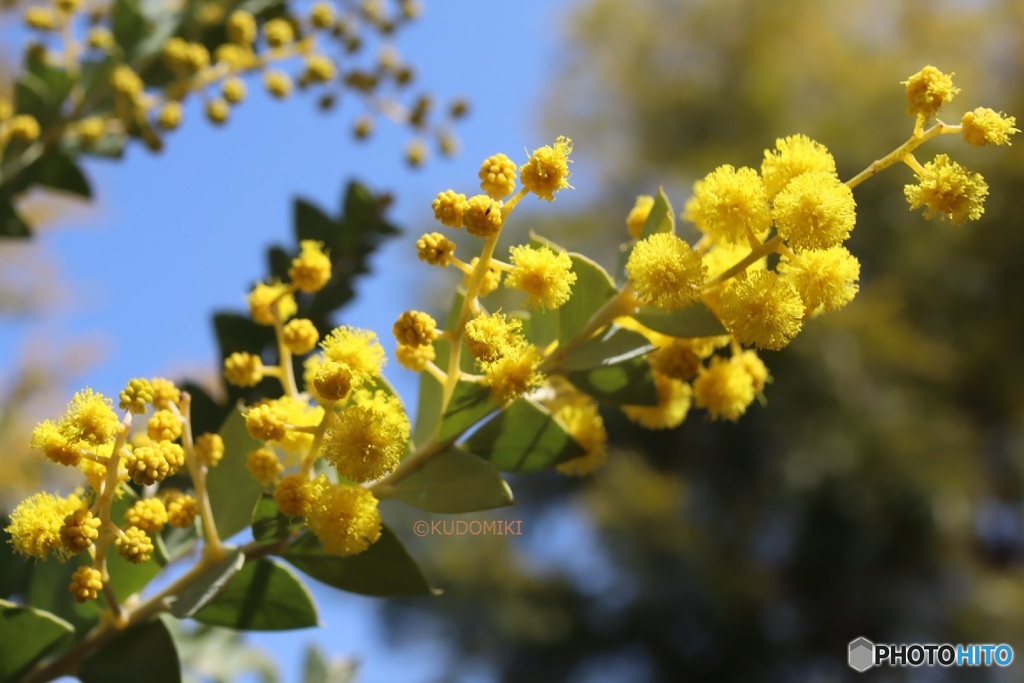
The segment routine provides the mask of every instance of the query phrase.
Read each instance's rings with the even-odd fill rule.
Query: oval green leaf
[[[289,630],[318,626],[317,610],[308,589],[289,567],[265,558],[247,561],[242,569],[232,576],[223,592],[213,601],[193,615],[194,619],[205,624],[243,630]]]
[[[109,641],[82,663],[77,674],[83,683],[107,683],[124,680],[126,676],[139,675],[148,683],[181,683],[181,664],[171,635],[160,618],[127,630],[114,639]]]
[[[602,402],[624,405],[642,405],[653,406],[658,404],[658,395],[652,371],[646,359],[642,357],[635,357],[622,362],[589,370],[566,373],[566,378],[578,389]]]
[[[469,452],[491,462],[497,469],[505,471],[533,471],[545,469],[584,454],[584,450],[562,427],[547,410],[529,399],[519,398],[469,437],[462,445]]]
[[[240,411],[236,409],[232,411],[219,431],[225,446],[224,456],[218,466],[210,470],[207,476],[207,486],[214,520],[220,539],[226,540],[250,525],[255,507],[262,495],[263,487],[251,476],[245,465],[248,452],[261,447],[262,443],[250,436]]]
[[[442,418],[438,436],[438,441],[443,442],[456,438],[500,407],[490,401],[488,388],[474,382],[459,381],[446,410]]]
[[[258,503],[254,512],[252,523],[253,538],[257,541],[263,543],[274,543],[286,539],[302,526],[301,520],[288,517],[281,512],[272,496],[264,494]]]
[[[692,338],[723,335],[728,333],[722,323],[708,307],[699,301],[685,308],[671,311],[666,311],[651,307],[641,307],[633,317],[639,322],[650,329],[660,333],[679,338]]]
[[[183,589],[174,599],[170,607],[170,613],[179,618],[186,618],[192,616],[219,596],[233,576],[241,570],[245,561],[244,555],[237,549],[233,549],[230,553],[205,572],[200,579]]]
[[[582,371],[614,364],[645,355],[653,350],[654,346],[643,335],[612,324],[601,333],[569,351],[558,364],[558,368],[564,372]]]
[[[513,503],[512,491],[493,465],[456,447],[451,447],[429,458],[427,463],[398,483],[394,490],[394,496],[406,503],[423,510],[442,513],[457,513],[477,511],[506,506]]]
[[[74,630],[71,624],[51,613],[41,610],[22,606],[0,599],[0,681],[14,680],[17,675],[43,656]]]
[[[655,200],[643,229],[641,239],[645,239],[653,234],[665,232],[675,232],[675,218],[673,209],[663,188],[659,187]]]
[[[573,264],[573,271],[577,276],[570,299],[559,310],[559,341],[564,344],[570,340],[585,327],[595,313],[617,294],[617,290],[611,277],[599,264],[581,254],[569,253]]]
[[[326,553],[317,538],[311,534],[304,535],[289,547],[283,557],[301,571],[324,584],[346,591],[365,595],[394,597],[428,595],[434,593],[419,567],[392,531],[384,526],[380,539],[364,552],[353,556],[343,557]]]

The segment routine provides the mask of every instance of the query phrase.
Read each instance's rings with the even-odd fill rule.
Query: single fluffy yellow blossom
[[[105,51],[113,47],[115,43],[112,32],[106,27],[99,26],[89,29],[86,40],[88,47],[93,49]]]
[[[555,193],[566,188],[571,188],[568,182],[569,175],[569,156],[573,149],[572,141],[564,136],[558,136],[553,146],[544,146],[534,150],[528,161],[520,168],[520,180],[524,188],[528,191],[547,201],[553,201]]]
[[[627,274],[639,300],[644,304],[667,310],[682,308],[692,303],[700,294],[706,271],[699,254],[691,249],[685,241],[671,233],[656,233],[636,244],[629,257],[626,267]]]
[[[284,410],[278,401],[266,401],[249,407],[245,414],[245,419],[247,430],[253,438],[263,441],[280,441],[285,438],[287,417]]]
[[[154,441],[173,441],[178,439],[181,435],[183,426],[181,420],[175,413],[170,410],[157,410],[150,418],[147,422],[147,435]]]
[[[565,304],[570,298],[577,276],[572,270],[572,261],[566,252],[556,252],[546,246],[535,248],[524,245],[510,248],[510,258],[513,268],[506,278],[506,286],[521,290],[529,296],[529,306],[555,310]]]
[[[83,144],[87,145],[93,145],[101,139],[106,131],[106,122],[103,117],[96,116],[92,116],[79,121],[73,128],[78,134]]]
[[[429,314],[418,311],[407,311],[402,313],[393,326],[393,333],[400,345],[407,346],[426,346],[431,344],[439,335],[436,322]]]
[[[779,235],[791,246],[798,249],[822,249],[836,246],[849,237],[856,220],[856,205],[851,189],[831,173],[812,172],[803,174],[791,180],[775,197],[772,212]]]
[[[500,231],[504,220],[501,201],[493,199],[486,195],[480,194],[469,198],[465,205],[462,218],[464,227],[470,234],[480,237],[488,237]]]
[[[206,104],[205,113],[208,120],[216,125],[221,125],[227,122],[230,115],[230,105],[225,99],[216,98],[211,100]]]
[[[440,233],[425,233],[416,243],[418,260],[424,261],[431,265],[439,265],[444,268],[449,264],[456,248],[456,243]],[[459,225],[461,227],[461,213],[459,213]]]
[[[57,464],[74,467],[78,466],[81,461],[82,449],[64,435],[56,423],[50,420],[45,420],[37,425],[32,432],[30,444],[32,449],[39,451],[49,460]]]
[[[756,170],[746,167],[737,169],[730,165],[722,165],[695,183],[693,195],[686,204],[683,217],[692,222],[703,232],[715,239],[730,242],[747,242],[749,234],[760,235],[770,227],[771,223],[766,187]]]
[[[304,74],[304,78],[311,83],[324,83],[333,80],[337,75],[337,66],[331,58],[325,55],[319,54],[309,54],[306,59]]]
[[[81,441],[93,446],[100,445],[112,440],[116,435],[120,427],[120,423],[113,409],[111,400],[89,388],[76,393],[69,404],[66,412],[58,425],[61,434],[71,442]]]
[[[652,369],[657,373],[675,379],[683,381],[689,381],[695,376],[702,364],[702,358],[689,339],[674,339],[669,343],[660,347],[648,356]]]
[[[293,87],[293,82],[290,76],[282,71],[274,70],[269,70],[264,73],[264,85],[268,92],[274,97],[278,99],[285,99],[290,95]]]
[[[330,28],[335,24],[336,18],[335,12],[333,6],[328,2],[318,2],[311,8],[309,17],[311,25],[315,28],[320,29],[326,29]]]
[[[57,25],[57,15],[51,8],[34,6],[26,8],[23,14],[23,19],[27,27],[41,31],[50,31],[55,29]]]
[[[822,250],[805,250],[797,252],[792,256],[783,257],[778,266],[778,272],[794,286],[805,306],[805,311],[808,316],[840,309],[854,298],[859,289],[858,282],[860,270],[860,263],[845,247],[838,246]]]
[[[41,492],[33,495],[19,503],[10,514],[10,522],[5,530],[10,537],[9,541],[17,553],[44,560],[51,551],[56,551],[62,558],[67,557],[67,552],[62,546],[60,532],[66,517],[76,510],[84,506],[82,499],[75,493],[62,498],[46,492]]]
[[[557,465],[556,470],[566,475],[582,476],[597,470],[607,461],[607,433],[596,402],[587,397],[567,403],[555,412],[555,416],[562,424],[570,435],[586,452],[582,455]]]
[[[64,549],[71,554],[76,554],[87,550],[99,536],[99,528],[101,524],[101,520],[93,515],[87,508],[78,508],[67,515],[59,532],[60,538]]]
[[[7,124],[9,138],[28,143],[33,142],[38,139],[41,133],[40,124],[32,115],[20,114],[12,117]]]
[[[804,311],[804,305],[796,289],[790,282],[772,271],[758,271],[741,280],[733,281],[722,293],[720,303],[722,320],[731,333],[743,344],[751,344],[763,349],[777,350],[785,347],[800,332]]]
[[[312,385],[314,398],[323,402],[332,402],[344,399],[352,389],[353,376],[350,367],[345,363],[328,360],[320,365],[313,379]]]
[[[495,291],[500,286],[502,275],[502,271],[492,263],[490,263],[482,281],[478,296],[482,298],[487,296]],[[479,257],[473,257],[469,265],[470,267],[469,272],[464,274],[463,281],[463,286],[468,288],[471,274],[476,268],[479,262]]]
[[[233,105],[238,104],[244,100],[246,95],[247,90],[244,81],[238,78],[233,77],[224,80],[221,87],[221,95],[225,101]]]
[[[425,143],[419,139],[414,139],[407,144],[405,150],[405,159],[407,164],[413,168],[417,168],[423,165],[427,159],[428,149]]]
[[[163,501],[167,511],[168,525],[177,528],[187,528],[192,526],[198,513],[198,503],[194,496],[175,490],[170,490],[163,493]]]
[[[277,455],[271,450],[267,448],[260,448],[247,453],[246,468],[257,482],[266,487],[271,483],[283,472],[284,468]]]
[[[703,367],[693,383],[694,402],[697,407],[706,409],[713,420],[722,420],[737,421],[756,397],[755,378],[747,368],[745,362],[737,362],[735,356],[732,360],[715,355],[707,367]]]
[[[411,346],[399,345],[396,349],[396,357],[400,365],[407,369],[416,372],[421,372],[427,367],[427,363],[435,360],[436,356],[436,352],[433,345],[421,346]]]
[[[522,320],[515,318],[511,318],[501,313],[479,315],[466,323],[465,330],[465,338],[470,351],[477,360],[487,363],[495,361],[528,344],[522,332]]]
[[[288,20],[281,18],[275,18],[267,22],[264,26],[264,36],[269,46],[273,48],[279,48],[290,43],[294,40],[294,30],[291,24]]]
[[[200,463],[209,467],[216,467],[222,459],[225,451],[225,445],[223,439],[219,434],[213,433],[204,433],[197,436],[194,440],[194,448],[196,456]]]
[[[319,332],[311,320],[303,318],[293,318],[282,329],[281,340],[292,353],[302,355],[310,352],[315,348],[319,340]]]
[[[970,144],[977,146],[992,145],[1011,145],[1010,136],[1021,131],[1015,128],[1015,117],[1002,115],[989,108],[983,108],[979,107],[964,114],[961,121],[964,139]]]
[[[304,516],[308,508],[309,498],[309,482],[303,474],[292,474],[284,477],[276,486],[274,492],[274,498],[280,511],[285,515],[291,517],[297,517]]]
[[[360,390],[327,431],[323,446],[323,454],[326,460],[336,467],[340,475],[354,481],[363,482],[378,479],[396,468],[403,453],[410,434],[410,424],[401,403],[397,398],[382,391],[370,392]]]
[[[485,372],[483,384],[489,388],[492,401],[499,404],[504,404],[541,386],[544,381],[544,375],[537,370],[542,360],[539,350],[531,344],[512,349],[496,361],[482,364]]]
[[[653,196],[647,195],[641,195],[636,198],[635,204],[627,216],[626,223],[629,235],[635,239],[640,239],[647,220],[653,207],[655,200]]]
[[[775,140],[775,150],[765,150],[761,168],[761,174],[769,198],[773,198],[793,179],[805,173],[819,173],[836,174],[835,159],[825,146],[802,134],[797,134]]]
[[[950,102],[961,90],[953,85],[952,78],[953,74],[944,74],[933,66],[928,65],[902,83],[906,86],[906,90],[908,102],[908,112],[923,119],[928,119],[934,116],[944,104]]]
[[[160,533],[168,521],[167,509],[162,499],[154,497],[138,500],[125,512],[124,521],[130,526],[136,527],[150,533]]]
[[[245,352],[234,352],[227,357],[224,362],[224,377],[228,383],[236,386],[245,387],[255,386],[263,379],[264,375],[262,360],[259,356]]]
[[[156,444],[137,446],[125,455],[124,462],[129,475],[136,484],[143,485],[150,485],[161,481],[174,474],[184,465],[185,459],[182,447],[167,440],[163,440]]]
[[[139,76],[131,67],[121,63],[112,70],[110,78],[110,83],[115,92],[131,99],[135,99],[142,93],[144,86],[142,79]]]
[[[443,225],[457,229],[463,227],[464,215],[468,208],[468,203],[465,195],[450,189],[439,193],[432,202],[432,208],[435,218]]]
[[[323,243],[312,240],[301,240],[300,245],[300,253],[292,262],[289,271],[289,277],[293,285],[303,292],[312,293],[316,292],[323,288],[331,278],[331,260],[324,251]]]
[[[923,207],[925,217],[929,219],[939,216],[943,220],[948,218],[955,224],[960,224],[967,220],[978,220],[984,212],[984,200],[988,193],[988,187],[981,174],[969,172],[944,154],[940,154],[923,166],[924,173],[918,176],[918,183],[905,185],[904,191],[911,210]]]
[[[159,409],[167,409],[172,405],[178,405],[181,393],[173,382],[165,378],[151,378],[150,381],[153,391],[153,406]]]
[[[368,489],[358,486],[330,484],[322,474],[310,487],[311,493],[305,514],[305,520],[308,526],[321,542],[326,552],[341,556],[349,556],[363,552],[379,539],[381,534],[381,517],[378,507],[378,501]]]
[[[115,540],[115,547],[119,555],[129,562],[135,564],[140,564],[149,560],[154,550],[154,544],[146,532],[138,527],[128,527]]]
[[[744,350],[739,354],[732,357],[730,362],[740,365],[751,377],[755,392],[761,394],[766,386],[772,379],[770,374],[765,364],[754,350]]]
[[[125,389],[120,392],[119,397],[119,407],[134,414],[143,414],[146,410],[146,404],[152,403],[154,396],[152,385],[148,379],[144,378],[134,378],[130,380]]]
[[[77,603],[83,603],[89,600],[94,600],[98,598],[99,593],[103,588],[103,582],[101,572],[92,567],[83,565],[77,568],[73,574],[68,588]]]
[[[248,303],[251,317],[256,323],[269,326],[274,324],[276,319],[283,322],[292,317],[297,311],[297,304],[287,285],[275,282],[257,284],[250,293],[248,297]]]
[[[180,125],[183,118],[183,110],[180,102],[174,101],[169,101],[162,106],[157,115],[157,125],[164,130],[176,130]]]
[[[320,344],[326,359],[342,363],[348,366],[353,376],[353,387],[357,387],[365,381],[381,372],[385,359],[385,353],[374,332],[347,326],[341,326],[332,331]]]
[[[658,430],[675,428],[685,420],[691,405],[692,397],[692,391],[690,385],[684,382],[655,372],[654,376],[659,402],[657,406],[622,406],[623,413],[632,421],[646,428]]]
[[[257,26],[255,18],[251,13],[243,10],[236,10],[229,15],[225,26],[228,40],[238,46],[247,47],[252,45],[255,40],[257,32]]]
[[[484,160],[477,176],[481,179],[480,187],[491,198],[499,200],[511,195],[515,189],[517,168],[515,163],[505,154],[500,153],[491,156]]]

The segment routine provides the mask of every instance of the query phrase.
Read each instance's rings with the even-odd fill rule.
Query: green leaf
[[[187,618],[193,616],[218,597],[232,578],[241,570],[245,561],[244,553],[237,549],[232,549],[229,554],[204,573],[202,577],[181,591],[171,604],[170,611],[176,618]]]
[[[27,59],[20,78],[15,84],[15,97],[18,112],[33,115],[44,130],[61,120],[63,105],[76,81],[62,68],[40,59]]]
[[[675,233],[675,218],[673,209],[663,188],[659,187],[655,200],[643,229],[641,239],[645,239],[650,236],[657,233],[668,232]]]
[[[570,340],[585,327],[595,313],[618,293],[610,275],[599,265],[590,259],[579,254],[571,253],[570,257],[573,263],[573,272],[578,276],[570,298],[559,310],[559,341],[564,344]]]
[[[355,683],[358,670],[356,661],[349,659],[334,659],[328,660],[315,645],[310,645],[307,649],[303,667],[303,676],[302,683]]]
[[[547,310],[539,308],[535,308],[519,312],[514,317],[521,318],[523,325],[523,333],[529,342],[541,348],[548,346],[551,342],[559,338],[559,331],[560,313],[556,310]]]
[[[562,427],[545,408],[527,398],[519,398],[470,436],[462,445],[468,451],[489,461],[501,471],[534,471],[548,468],[584,454],[584,450]]]
[[[569,351],[558,364],[559,369],[564,372],[581,371],[616,364],[649,353],[654,347],[643,335],[612,324],[601,333]]]
[[[288,630],[318,626],[318,617],[316,607],[307,588],[289,567],[272,560],[262,558],[248,561],[229,581],[225,590],[215,600],[192,616],[201,623],[241,630]]]
[[[658,394],[650,366],[644,357],[635,357],[619,363],[590,370],[566,373],[566,378],[578,389],[602,402],[624,405],[644,405],[651,406],[658,405]]]
[[[67,154],[57,151],[53,151],[45,154],[25,170],[26,178],[31,182],[56,190],[87,198],[92,198],[92,191],[88,181],[81,169]]]
[[[112,543],[107,553],[107,568],[110,578],[110,584],[119,601],[123,601],[131,595],[143,589],[161,570],[162,566],[159,556],[155,554],[151,560],[143,563],[136,564],[129,562],[120,556]],[[128,508],[134,504],[138,497],[128,488],[120,499],[115,499],[111,508],[111,516],[114,522],[123,525],[124,515]]]
[[[362,553],[347,557],[328,554],[314,535],[306,534],[293,543],[284,554],[284,558],[300,570],[315,579],[330,586],[354,593],[377,596],[406,596],[427,595],[433,592],[421,570],[392,531],[384,526],[379,540]]]
[[[252,525],[253,538],[257,541],[263,543],[273,543],[286,539],[302,526],[301,521],[288,517],[281,512],[272,496],[264,494],[258,503],[253,516]]]
[[[423,510],[442,513],[460,513],[490,509],[513,504],[512,491],[493,465],[456,447],[451,447],[430,458],[425,464],[397,484],[393,495],[408,504]]]
[[[440,408],[443,396],[443,388],[440,382],[429,373],[423,372],[420,376],[417,413],[416,419],[413,431],[413,439],[418,445],[426,442],[436,429],[440,421]]]
[[[95,653],[83,662],[77,673],[83,683],[107,683],[126,680],[126,676],[139,676],[148,683],[181,683],[181,667],[177,651],[168,629],[159,618],[125,631],[99,648]]]
[[[6,515],[0,514],[0,596],[22,595],[27,594],[29,588],[33,566],[33,562],[14,551],[7,530],[11,519]]]
[[[21,217],[17,211],[12,201],[6,197],[0,195],[0,238],[25,238],[31,236],[31,230],[29,226]]]
[[[443,442],[457,437],[491,413],[500,408],[489,399],[490,392],[488,388],[474,382],[464,381],[459,381],[443,416],[437,440]]]
[[[296,241],[313,240],[329,244],[337,227],[336,222],[315,205],[302,199],[295,199],[293,206],[293,224],[296,237]]]
[[[44,655],[74,630],[71,624],[55,615],[42,610],[19,606],[5,600],[0,600],[0,680],[9,681]]]
[[[241,412],[236,409],[230,414],[219,432],[224,442],[225,448],[224,456],[218,466],[210,470],[207,476],[207,484],[214,521],[221,539],[225,540],[249,526],[257,503],[261,497],[264,488],[250,474],[245,466],[248,453],[262,446],[262,443],[253,438],[247,431]]]
[[[64,619],[72,624],[77,632],[84,633],[98,621],[101,609],[99,601],[88,601],[79,605],[68,590],[73,572],[81,565],[88,562],[87,555],[79,555],[64,563],[52,560],[37,562],[33,568],[27,603],[36,608],[48,611]]]
[[[266,346],[274,342],[273,327],[260,325],[247,316],[229,312],[218,312],[213,317],[215,332],[219,344],[222,360],[234,352],[246,352],[259,355]]]
[[[679,338],[692,338],[723,335],[728,333],[722,323],[708,307],[702,303],[697,302],[685,308],[671,311],[665,311],[651,307],[642,307],[633,317],[643,325],[657,332]]]

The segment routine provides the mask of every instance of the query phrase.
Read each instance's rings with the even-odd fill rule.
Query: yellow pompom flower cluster
[[[918,183],[905,185],[904,191],[911,209],[924,208],[925,218],[933,218],[937,216],[943,219],[949,218],[953,224],[960,224],[968,220],[977,220],[984,213],[984,200],[988,193],[988,185],[980,174],[970,172],[944,154],[938,154],[934,160],[924,165],[918,173]]]
[[[436,321],[428,314],[418,311],[405,311],[393,325],[393,332],[399,344],[405,346],[425,346],[431,344],[438,336]]]
[[[577,277],[572,271],[572,261],[566,252],[556,252],[546,246],[535,247],[525,246],[514,246],[510,250],[510,260],[513,267],[506,279],[506,286],[525,292],[528,296],[530,306],[548,309],[557,309],[569,300]]]
[[[305,505],[304,521],[321,542],[325,551],[334,555],[349,556],[363,552],[380,538],[382,525],[377,499],[369,490],[358,486],[332,484],[322,475],[309,485],[308,499]]]
[[[332,270],[331,261],[324,251],[322,243],[310,240],[302,240],[300,244],[300,253],[292,262],[289,272],[289,276],[294,287],[303,292],[310,293],[316,292],[323,288],[330,279]]]
[[[56,552],[58,556],[65,557],[69,554],[62,541],[61,531],[68,516],[83,508],[84,502],[78,494],[73,494],[63,497],[40,491],[19,503],[10,514],[10,522],[6,530],[10,538],[10,542],[16,552],[26,556],[44,559],[52,552]]]
[[[568,137],[558,136],[553,146],[544,146],[534,150],[529,159],[520,169],[520,180],[524,189],[547,201],[553,201],[555,193],[563,189],[572,187],[568,184],[570,156],[573,146],[572,142]]]
[[[697,225],[698,229],[714,238],[728,242],[745,242],[749,235],[761,235],[770,227],[771,218],[765,184],[755,170],[747,167],[737,169],[730,165],[723,165],[695,183],[693,195],[685,207],[684,217]]]
[[[998,145],[1012,145],[1010,138],[1013,134],[1020,132],[1015,126],[1016,120],[1014,116],[1005,116],[989,108],[979,107],[964,114],[961,120],[961,124],[965,141],[975,146]]]
[[[691,249],[682,239],[671,233],[655,233],[646,239],[638,242],[631,252],[626,266],[626,270],[637,297],[644,304],[667,310],[682,308],[692,303],[701,294],[706,270],[699,254]]]
[[[410,424],[401,403],[397,398],[382,391],[371,392],[361,391],[355,394],[350,405],[343,409],[326,434],[323,450],[324,458],[333,465],[341,475],[353,481],[364,482],[378,479],[392,471],[398,464],[410,435]]]
[[[908,106],[908,112],[920,119],[928,119],[936,115],[943,105],[950,102],[961,90],[954,86],[952,79],[953,74],[945,74],[935,67],[928,65],[902,83],[906,86]]]

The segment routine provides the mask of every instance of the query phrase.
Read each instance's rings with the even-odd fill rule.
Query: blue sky
[[[250,96],[223,130],[207,124],[196,104],[186,110],[186,123],[158,157],[134,146],[122,162],[91,162],[86,166],[98,200],[90,212],[71,212],[38,238],[69,287],[68,302],[54,314],[2,324],[0,350],[9,361],[0,368],[0,381],[24,351],[44,339],[58,344],[88,337],[101,343],[102,357],[74,382],[114,395],[130,376],[179,375],[183,369],[212,369],[216,350],[208,316],[214,309],[243,307],[246,286],[265,272],[264,250],[272,242],[291,242],[291,200],[298,195],[335,212],[344,181],[354,176],[376,188],[394,191],[397,200],[391,218],[406,231],[383,248],[373,260],[375,275],[360,282],[357,301],[343,312],[344,323],[375,329],[389,345],[389,329],[400,312],[424,304],[419,294],[422,280],[439,275],[414,259],[414,241],[421,232],[437,229],[428,210],[431,199],[440,189],[474,190],[480,160],[500,150],[519,160],[524,150],[551,142],[539,127],[543,90],[557,55],[560,20],[568,0],[521,0],[515,3],[429,0],[422,20],[400,35],[396,44],[404,57],[416,66],[420,84],[443,100],[463,95],[472,102],[472,114],[456,128],[463,146],[454,160],[436,158],[423,169],[411,172],[401,155],[409,133],[384,121],[371,144],[354,144],[347,133],[355,112],[343,105],[331,115],[318,112],[313,98],[300,96],[283,103],[269,100],[255,81],[250,83]],[[325,628],[315,631],[259,636],[254,641],[272,650],[287,680],[296,680],[302,645],[314,639],[325,651],[358,656],[364,663],[359,681],[420,680],[412,671],[428,674],[430,658],[421,652],[382,656],[379,634],[368,624],[375,601],[318,590]],[[0,51],[13,61],[24,36],[17,24],[0,24]],[[392,363],[389,374],[410,403],[413,376]]]

